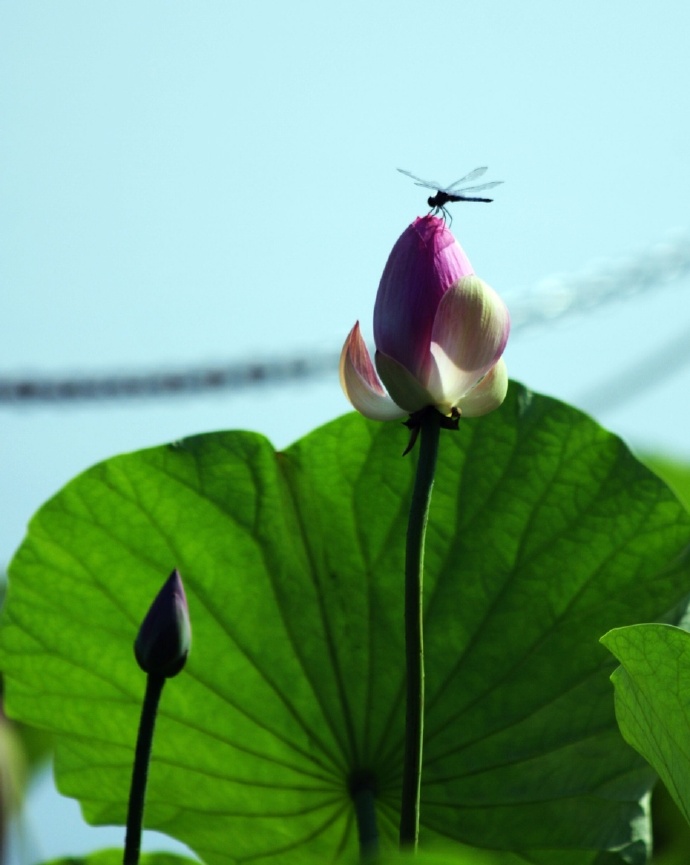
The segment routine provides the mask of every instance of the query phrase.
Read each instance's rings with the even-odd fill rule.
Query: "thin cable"
[[[253,362],[249,364],[239,363],[206,368],[173,370],[159,373],[136,373],[119,375],[22,378],[0,378],[0,403],[58,403],[182,396],[224,390],[236,390],[264,385],[315,378],[330,372],[337,367],[339,355],[331,353]]]
[[[687,324],[681,333],[673,340],[665,343],[642,359],[636,359],[635,363],[586,392],[577,400],[577,404],[583,406],[592,413],[607,412],[625,403],[682,370],[690,361],[690,328]]]
[[[513,333],[527,327],[542,325],[580,313],[587,313],[613,301],[618,302],[680,280],[690,274],[690,235],[682,232],[673,239],[655,246],[634,258],[613,264],[604,264],[589,272],[578,276],[553,276],[540,281],[534,288],[514,295],[502,293],[511,311],[511,326]]]
[[[276,359],[160,372],[139,372],[103,375],[0,377],[0,405],[76,403],[183,396],[308,380],[334,374],[338,364],[339,352],[327,353],[312,353]],[[655,289],[665,284],[679,281],[690,273],[690,235],[682,234],[643,253],[630,261],[601,267],[594,272],[580,276],[561,277],[555,276],[540,282],[532,289],[513,296],[504,295],[510,309],[513,334],[528,327],[541,326]]]

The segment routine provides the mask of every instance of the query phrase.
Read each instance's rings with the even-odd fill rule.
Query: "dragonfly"
[[[427,201],[432,213],[440,213],[452,223],[452,217],[446,208],[447,203],[461,201],[490,203],[494,199],[474,196],[469,194],[488,190],[500,185],[503,181],[488,182],[473,186],[462,186],[483,176],[487,170],[486,166],[476,168],[447,187],[434,181],[423,180],[406,170],[398,168],[399,172],[411,178],[416,185],[437,191],[436,194],[429,197]]]

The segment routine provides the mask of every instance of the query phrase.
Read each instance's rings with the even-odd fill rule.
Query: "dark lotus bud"
[[[144,672],[169,678],[177,675],[184,667],[191,645],[191,627],[187,602],[181,577],[176,568],[165,583],[152,604],[141,626],[134,644],[134,650],[137,661]]]

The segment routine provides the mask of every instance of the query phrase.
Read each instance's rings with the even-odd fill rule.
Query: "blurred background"
[[[690,113],[688,109],[690,6],[680,0],[511,4],[508,0],[412,2],[218,2],[2,2],[0,9],[0,569],[5,570],[34,510],[75,474],[113,454],[216,429],[254,428],[281,447],[349,409],[337,382],[337,357],[346,334],[358,318],[368,339],[377,282],[393,242],[416,215],[426,213],[426,192],[395,171],[398,166],[447,185],[480,164],[490,166],[486,180],[504,180],[490,204],[452,204],[453,230],[480,275],[507,298],[515,324],[506,356],[510,374],[530,387],[579,405],[640,451],[690,462],[690,299]],[[74,803],[56,796],[46,767],[33,778],[24,815],[10,845],[10,862],[26,864],[121,842],[122,830],[85,827]],[[148,849],[163,848],[161,838],[148,837]]]

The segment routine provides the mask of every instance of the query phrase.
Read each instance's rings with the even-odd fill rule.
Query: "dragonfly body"
[[[487,190],[500,185],[503,181],[494,181],[472,186],[461,186],[480,177],[487,171],[487,167],[479,167],[448,186],[444,186],[433,181],[424,180],[403,169],[397,170],[414,180],[416,185],[435,190],[435,194],[426,200],[433,213],[442,213],[444,217],[448,216],[452,220],[446,208],[447,203],[462,201],[490,203],[493,199],[468,194]]]
[[[491,203],[494,199],[479,197],[474,197],[458,194],[454,194],[445,190],[438,190],[435,195],[428,198],[427,202],[432,209],[443,210],[446,204],[453,202],[464,201]]]

